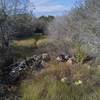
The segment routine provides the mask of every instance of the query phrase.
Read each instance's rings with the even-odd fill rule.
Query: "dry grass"
[[[72,66],[65,65],[67,64],[65,63],[55,63],[49,62],[51,63],[47,64],[45,69],[41,71],[38,75],[34,76],[34,79],[33,79],[26,81],[22,82],[21,86],[22,100],[99,100],[100,98],[99,93],[100,95],[100,87],[98,87],[95,85],[98,81],[99,84],[100,79],[98,79],[100,73],[98,74],[96,73],[97,69],[97,68],[92,67],[90,68],[88,67],[89,65],[76,64]],[[82,80],[82,84],[78,86],[74,84],[76,80]],[[64,78],[62,77],[66,77],[68,78],[67,82],[61,82],[61,78]]]
[[[33,39],[19,40],[14,41],[15,45],[20,46],[25,46],[30,47],[34,46],[32,47],[36,46],[36,41],[33,37]]]
[[[43,45],[46,45],[48,43],[48,39],[46,37],[45,39],[41,39],[37,41],[37,46],[39,47]]]
[[[46,36],[40,36],[42,37],[38,36],[33,36],[33,37],[26,39],[19,40],[15,40],[14,43],[16,46],[21,46],[30,47],[34,47],[45,44],[45,42],[46,44],[48,40]]]
[[[83,64],[79,63],[72,65],[66,64],[68,63],[58,62],[53,59],[51,61],[43,65],[46,67],[39,72],[37,72],[34,74],[30,71],[28,76],[27,74],[28,79],[24,80],[21,85],[20,90],[20,91],[22,95],[22,100],[100,100],[100,95],[99,97],[100,91],[100,84],[98,87],[98,85],[100,81],[100,70],[95,66],[91,66],[87,64]],[[47,38],[34,38],[34,37],[30,39],[19,40],[15,41],[15,43],[18,50],[18,47],[23,47],[19,50],[25,54],[32,52],[33,49],[29,49],[30,47],[34,47],[36,46],[40,47],[49,41],[48,40]],[[82,81],[82,85],[78,86],[75,86],[75,81],[78,81],[76,80],[80,80]],[[61,79],[65,77],[67,78],[67,82],[62,84]],[[84,54],[80,52],[79,51],[79,55],[76,57],[80,60],[81,59],[84,59],[80,56]],[[28,49],[22,48],[24,47],[28,47]]]
[[[24,57],[27,56],[32,56],[34,53],[35,51],[35,55],[37,51],[39,54],[41,50],[40,50],[40,46],[45,44],[47,40],[47,36],[34,36],[30,38],[27,38],[19,40],[14,40],[13,45],[12,44],[14,52],[16,52],[16,57],[17,55],[19,59]],[[38,51],[39,49],[40,51]]]

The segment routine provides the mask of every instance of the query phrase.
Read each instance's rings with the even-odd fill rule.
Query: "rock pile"
[[[8,78],[8,82],[12,82],[16,81],[16,78],[17,80],[19,76],[20,77],[21,72],[27,70],[25,69],[29,68],[37,70],[43,68],[43,62],[46,62],[50,60],[50,58],[49,54],[45,53],[42,54],[37,56],[38,55],[34,55],[31,57],[26,58],[20,62],[18,62],[9,66],[8,66],[11,70],[9,73]]]
[[[66,62],[70,64],[73,64],[71,63],[75,62],[75,57],[68,54],[61,54],[55,59],[59,62]]]
[[[64,62],[68,60],[69,59],[69,55],[60,54],[56,59],[56,60],[60,62]]]
[[[46,62],[50,61],[51,57],[48,55],[50,54],[45,53],[38,55],[34,55],[30,57],[26,58],[20,62],[18,62],[7,67],[10,69],[11,69],[9,73],[7,81],[10,82],[14,82],[20,77],[21,73],[29,68],[29,69],[36,70],[37,71],[41,69],[45,66]],[[55,59],[59,62],[64,62],[68,64],[69,65],[73,65],[71,64],[75,63],[75,57],[70,55],[71,54],[61,54]]]

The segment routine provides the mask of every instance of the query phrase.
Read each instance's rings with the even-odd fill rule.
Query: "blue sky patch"
[[[70,9],[76,5],[77,1],[81,1],[79,0],[30,0],[31,4],[30,2],[30,9],[33,10],[33,13],[38,16],[45,15],[56,15],[54,16],[58,15],[62,15],[65,11],[69,11]],[[34,9],[32,5],[36,6],[35,7],[35,9]]]

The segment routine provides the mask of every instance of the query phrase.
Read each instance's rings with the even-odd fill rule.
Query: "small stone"
[[[67,63],[72,65],[73,63],[73,61],[70,57],[67,61]]]
[[[68,54],[60,54],[56,59],[57,61],[62,62],[66,62],[70,57],[70,55]]]
[[[63,60],[59,57],[59,56],[55,59],[60,62]]]
[[[49,54],[45,53],[43,53],[42,56],[42,60],[47,61],[51,60],[50,59],[50,58]]]
[[[14,73],[17,71],[13,70],[10,72]]]
[[[23,70],[20,66],[19,69],[19,71],[22,71]]]
[[[68,60],[69,59],[69,55],[65,55],[65,59]]]

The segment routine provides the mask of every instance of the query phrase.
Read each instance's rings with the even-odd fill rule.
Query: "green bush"
[[[80,43],[76,44],[76,50],[75,57],[77,62],[82,63],[83,63],[84,60],[87,56],[86,52],[82,49],[81,45],[79,44]]]

